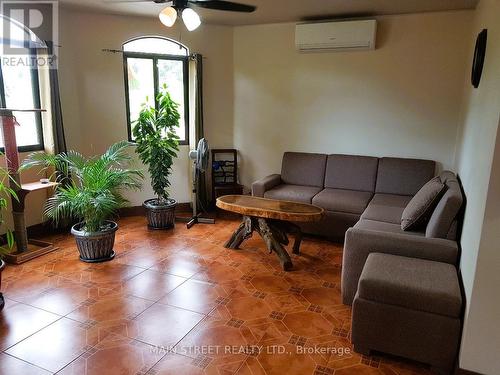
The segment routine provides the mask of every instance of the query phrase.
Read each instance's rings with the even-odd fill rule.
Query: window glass
[[[0,68],[1,69],[0,82],[0,100],[1,106],[13,109],[32,109],[39,108],[40,104],[38,78],[38,72],[30,67],[20,64],[15,65],[7,64],[2,64]],[[16,119],[19,124],[16,128],[16,138],[18,146],[22,149],[27,150],[40,150],[43,146],[43,140],[41,122],[41,117],[39,113],[21,112],[14,112]],[[0,131],[0,148],[4,145],[3,135]]]
[[[172,55],[187,56],[188,54],[187,48],[178,43],[165,39],[157,37],[151,38],[142,38],[131,41],[127,43],[123,46],[123,50],[129,52],[134,52],[156,54]]]
[[[152,106],[154,105],[155,92],[154,85],[153,60],[149,59],[135,58],[130,58],[127,60],[128,74],[129,100],[130,112],[130,118],[131,122],[136,121],[143,104],[146,103]]]
[[[127,116],[128,132],[133,142],[133,126],[138,117],[144,103],[154,107],[159,92],[165,84],[173,100],[179,104],[179,110],[181,117],[177,131],[181,144],[188,144],[188,110],[186,102],[188,87],[188,74],[187,70],[188,56],[188,49],[177,42],[157,37],[147,37],[134,40],[124,44],[124,61],[126,65],[126,74]]]

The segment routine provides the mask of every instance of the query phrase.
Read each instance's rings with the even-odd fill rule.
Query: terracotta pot
[[[164,203],[158,203],[158,199],[149,199],[143,203],[143,207],[146,209],[146,213],[148,224],[148,228],[155,230],[161,230],[174,228],[175,224],[175,210],[177,203],[175,200],[171,199]]]
[[[1,290],[1,286],[2,272],[5,267],[5,263],[4,261],[0,259],[0,292]],[[0,293],[0,312],[4,307],[5,303],[4,298],[1,292]]]
[[[76,224],[72,227],[71,232],[74,235],[80,255],[80,260],[90,263],[95,263],[109,261],[115,257],[115,253],[113,250],[115,239],[115,234],[118,228],[117,222],[107,221],[104,223],[107,224],[109,228],[98,232],[88,232],[81,230],[84,224],[80,223]]]

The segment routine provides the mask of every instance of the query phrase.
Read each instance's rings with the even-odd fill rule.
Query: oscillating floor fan
[[[215,224],[215,220],[213,219],[201,217],[202,213],[201,211],[206,211],[199,199],[199,181],[202,174],[207,170],[209,163],[209,146],[206,139],[202,138],[199,142],[196,150],[190,151],[189,156],[192,161],[193,159],[193,194],[194,198],[192,203],[193,209],[193,216],[187,223],[187,228],[189,229],[198,223],[207,224]],[[198,206],[202,210],[199,212]]]

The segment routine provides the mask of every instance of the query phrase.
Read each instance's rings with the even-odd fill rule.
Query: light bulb
[[[201,20],[199,16],[194,10],[190,8],[187,8],[183,10],[182,15],[183,20],[186,27],[189,31],[192,31],[198,28],[201,24]]]
[[[177,17],[177,10],[172,7],[166,7],[159,15],[160,20],[165,26],[170,27],[171,27],[175,24]]]

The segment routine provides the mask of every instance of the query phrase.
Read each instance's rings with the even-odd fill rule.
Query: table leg
[[[252,221],[250,217],[245,216],[242,222],[236,231],[232,235],[230,239],[225,243],[224,247],[231,249],[238,249],[241,244],[252,235],[253,230]]]
[[[266,220],[262,218],[257,218],[257,224],[255,229],[260,235],[262,237],[268,248],[271,252],[274,251],[279,258],[283,268],[286,272],[294,268],[290,257],[286,250],[283,246],[278,238],[282,238],[281,233],[276,233],[272,230],[273,226],[268,224]]]
[[[293,254],[299,255],[300,253],[300,248],[302,240],[302,232],[299,227],[298,230],[295,231],[295,236],[293,248]]]

